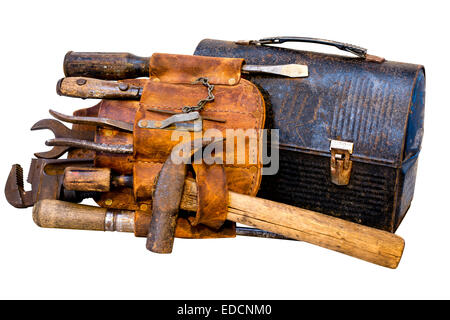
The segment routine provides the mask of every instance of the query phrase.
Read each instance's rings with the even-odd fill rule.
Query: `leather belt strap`
[[[204,163],[200,165],[193,165],[196,175],[196,179],[198,191],[197,196],[198,209],[195,218],[188,219],[193,226],[200,224],[208,226],[215,229],[219,229],[224,223],[227,217],[228,197],[228,192],[225,171],[223,165],[217,164],[208,165]]]

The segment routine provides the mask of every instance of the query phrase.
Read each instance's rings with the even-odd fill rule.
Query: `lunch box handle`
[[[325,45],[332,46],[344,51],[354,54],[360,58],[363,58],[367,60],[378,62],[383,62],[384,58],[379,57],[367,54],[367,49],[351,44],[317,38],[303,37],[284,36],[282,37],[271,37],[265,38],[258,40],[251,40],[237,41],[236,44],[253,44],[257,45],[276,44],[280,44],[288,42],[299,42],[320,44]]]

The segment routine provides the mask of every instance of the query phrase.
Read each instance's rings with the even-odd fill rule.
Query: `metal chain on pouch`
[[[202,109],[206,104],[207,103],[212,101],[216,98],[215,97],[212,92],[214,88],[214,85],[209,84],[208,79],[208,78],[199,77],[196,81],[192,82],[192,84],[196,84],[200,83],[207,87],[208,89],[208,95],[206,98],[199,101],[196,106],[184,106],[182,109],[183,112],[186,113],[194,111],[198,111]]]

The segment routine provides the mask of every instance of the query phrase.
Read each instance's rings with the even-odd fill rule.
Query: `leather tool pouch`
[[[198,46],[194,55],[221,57],[240,57],[250,64],[273,65],[294,63],[308,65],[309,77],[292,79],[263,74],[249,74],[244,77],[256,84],[264,94],[267,107],[267,127],[280,129],[280,168],[276,175],[264,176],[258,196],[325,213],[359,223],[393,232],[399,225],[408,210],[413,196],[418,156],[422,142],[425,90],[425,74],[423,66],[389,61],[367,54],[365,49],[347,44],[311,38],[280,37],[251,41],[238,41],[202,40]],[[294,50],[267,45],[291,41],[316,43],[330,45],[357,55],[352,57]]]
[[[98,116],[125,121],[134,124],[133,134],[110,129],[97,128],[95,142],[120,145],[133,144],[134,155],[106,154],[98,152],[95,157],[95,167],[108,167],[120,174],[133,174],[133,187],[104,193],[98,201],[99,206],[121,209],[137,210],[135,220],[137,236],[146,236],[151,218],[152,198],[158,175],[166,159],[171,155],[172,149],[186,138],[196,139],[207,133],[217,133],[224,139],[227,130],[232,129],[248,130],[255,129],[256,135],[256,143],[245,140],[245,153],[257,155],[252,162],[249,156],[242,163],[207,164],[203,161],[193,162],[191,175],[196,179],[198,188],[198,211],[195,216],[181,212],[177,222],[175,236],[189,238],[235,237],[235,223],[225,222],[228,196],[227,190],[255,196],[261,182],[260,143],[260,129],[264,128],[265,108],[264,99],[254,84],[241,78],[241,67],[244,59],[216,58],[161,54],[154,54],[150,60],[151,72],[148,79],[123,80],[127,83],[144,87],[140,102],[104,100],[98,105]],[[215,99],[206,103],[199,112],[200,118],[190,121],[179,122],[175,116],[190,116],[194,113],[183,113],[183,107],[194,106],[207,96],[208,88],[199,82],[200,78],[207,79],[209,85],[215,86],[212,90]],[[233,142],[230,146],[224,141],[223,146],[223,154],[216,153],[224,157],[232,151],[236,152],[237,145]]]

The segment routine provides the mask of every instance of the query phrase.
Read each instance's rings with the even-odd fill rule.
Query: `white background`
[[[40,119],[49,117],[47,110],[53,108],[67,114],[79,108],[94,105],[96,101],[84,101],[56,96],[55,89],[56,81],[63,76],[62,63],[66,51],[123,51],[149,57],[153,52],[192,54],[198,42],[204,38],[228,40],[251,39],[277,35],[289,35],[318,37],[352,43],[369,48],[369,53],[385,57],[389,60],[425,64],[427,76],[425,137],[419,163],[415,197],[411,209],[397,232],[407,242],[403,257],[398,270],[387,269],[334,252],[301,242],[245,238],[218,240],[176,240],[173,255],[154,255],[145,249],[145,238],[136,238],[131,234],[45,229],[38,228],[32,221],[30,209],[15,209],[0,196],[0,298],[130,298],[167,299],[228,298],[285,299],[372,298],[379,299],[402,298],[449,298],[450,272],[449,242],[450,214],[447,203],[449,198],[449,136],[450,118],[449,93],[449,9],[445,1],[238,1],[83,1],[3,1],[0,14],[1,46],[0,70],[1,94],[1,183],[5,183],[11,164],[21,163],[27,173],[33,152],[45,150],[44,141],[52,136],[49,131],[30,133],[29,128]],[[321,46],[289,45],[296,48],[324,50]],[[339,53],[332,48],[326,52]]]

